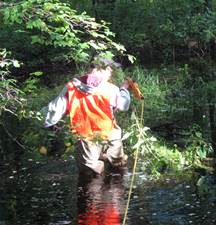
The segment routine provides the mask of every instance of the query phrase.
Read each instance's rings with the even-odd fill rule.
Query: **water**
[[[115,172],[105,174],[103,177],[78,176],[76,168],[73,161],[54,160],[50,161],[39,162],[29,159],[25,166],[21,165],[12,168],[7,164],[0,167],[0,225],[62,225],[66,224],[89,225],[116,225],[121,224],[123,218],[128,192],[131,173],[127,170],[123,175]],[[157,181],[150,181],[143,172],[138,172],[136,176],[132,197],[128,214],[127,225],[145,225],[150,224],[159,225],[186,225],[190,224],[199,225],[207,225],[216,224],[216,212],[215,208],[216,200],[216,196],[210,198],[204,198],[199,195],[196,184],[197,176],[192,179],[188,175],[181,178],[167,177]]]

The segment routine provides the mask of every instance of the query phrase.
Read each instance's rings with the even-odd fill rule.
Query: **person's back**
[[[112,72],[112,68],[108,66],[105,68],[93,68],[91,72],[79,78],[75,78],[67,84],[58,97],[49,103],[47,116],[45,122],[45,127],[50,127],[57,123],[65,114],[69,114],[70,118],[71,131],[78,136],[78,141],[75,146],[75,152],[77,164],[80,170],[81,171],[90,169],[99,174],[103,173],[104,167],[104,161],[108,161],[113,166],[122,166],[126,164],[127,158],[123,151],[123,147],[121,139],[121,128],[116,124],[113,112],[119,110],[124,111],[128,110],[130,103],[130,95],[129,95],[127,83],[125,83],[120,89],[116,86],[108,81],[110,79]]]
[[[95,138],[108,139],[109,136],[115,124],[115,122],[111,106],[111,102],[114,97],[112,96],[117,92],[116,88],[118,88],[112,84],[108,82],[103,82],[100,86],[96,87],[86,90],[83,87],[84,83],[79,83],[78,89],[76,85],[79,81],[75,81],[67,83],[68,91],[68,109],[70,116],[71,128],[73,133],[78,135],[83,138],[90,140]]]

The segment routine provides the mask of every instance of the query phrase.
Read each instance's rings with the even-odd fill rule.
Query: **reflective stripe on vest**
[[[110,100],[109,95],[101,92],[99,92],[92,94],[82,92],[76,88],[71,81],[68,85],[68,109],[70,117],[70,123],[72,132],[84,138],[92,139],[95,138],[107,139],[111,132],[114,126],[113,117],[112,111],[110,107]]]

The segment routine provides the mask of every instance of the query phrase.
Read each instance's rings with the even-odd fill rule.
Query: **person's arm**
[[[117,97],[117,106],[116,108],[121,111],[127,111],[129,108],[131,100],[129,91],[123,86],[120,89],[120,95],[121,96]]]
[[[65,86],[58,96],[53,100],[50,102],[46,108],[46,116],[44,124],[45,127],[50,127],[58,123],[64,115],[66,113],[67,107],[67,99],[66,95],[67,91],[67,87]]]
[[[129,85],[128,84],[126,80],[122,85],[121,88],[117,88],[117,86],[115,90],[113,88],[113,97],[111,99],[111,104],[115,110],[123,111],[127,111],[129,108],[131,100],[129,91],[128,90]],[[114,102],[113,100],[114,98]]]

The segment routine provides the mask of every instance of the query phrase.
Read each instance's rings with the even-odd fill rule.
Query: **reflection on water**
[[[0,225],[61,225],[65,224],[76,225],[116,225],[121,224],[125,208],[131,175],[128,171],[124,176],[117,173],[109,173],[103,176],[94,177],[78,176],[73,161],[59,161],[46,162],[42,163],[31,161],[25,167],[13,168],[9,165],[0,168]],[[185,176],[181,179],[177,179],[173,177],[155,181],[148,180],[144,173],[137,173],[128,214],[127,225],[145,225],[149,224],[158,225],[186,225],[190,224],[199,225],[211,225],[215,224],[216,212],[215,208],[216,200],[216,195],[211,195],[211,198],[200,196],[199,191],[196,185],[198,178]]]
[[[121,219],[122,209],[124,209],[123,200],[124,189],[122,179],[122,175],[118,174],[112,174],[105,176],[99,176],[87,179],[83,176],[79,176],[78,189],[78,195],[77,204],[78,208],[77,225],[103,225],[107,224],[112,225],[121,225]]]
[[[204,198],[200,196],[196,186],[197,180],[196,176],[191,177],[186,174],[184,176],[178,179],[174,177],[163,179],[159,181],[155,182],[144,180],[143,182],[139,180],[137,181],[137,185],[135,189],[131,203],[129,214],[130,224],[142,225],[145,224],[152,224],[159,225],[157,224],[170,225],[186,225],[190,224],[197,225],[211,225],[216,224],[216,212],[215,208],[216,202],[216,197],[208,199],[207,196]],[[142,177],[142,174],[138,174],[136,178]]]

